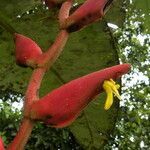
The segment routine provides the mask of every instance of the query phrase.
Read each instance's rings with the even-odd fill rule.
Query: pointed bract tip
[[[124,74],[128,73],[131,69],[131,64],[126,63],[124,64],[120,64],[121,68],[121,69],[124,73]]]

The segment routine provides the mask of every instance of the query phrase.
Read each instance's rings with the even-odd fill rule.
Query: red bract
[[[35,62],[36,58],[42,54],[42,52],[40,48],[34,41],[27,37],[20,34],[17,34],[16,32],[15,37],[15,53],[16,61],[18,65],[26,67],[27,66],[33,67],[35,64]]]
[[[78,30],[91,23],[94,22],[103,17],[106,12],[106,11],[112,2],[114,0],[88,0],[82,5],[72,14],[63,22],[65,23],[62,23],[62,28],[67,28],[69,32],[73,32]]]
[[[0,138],[0,150],[4,150],[4,147],[3,142],[1,136]]]
[[[119,65],[104,69],[87,75],[74,80],[54,90],[53,91],[34,103],[31,108],[31,118],[36,120],[37,119],[45,121],[48,124],[54,127],[64,127],[68,125],[75,120],[80,113],[88,104],[95,96],[103,91],[103,87],[102,86],[104,81],[107,80],[112,79],[116,79],[120,77],[124,74],[128,72],[130,69],[130,65],[128,64],[122,64],[124,65]]]

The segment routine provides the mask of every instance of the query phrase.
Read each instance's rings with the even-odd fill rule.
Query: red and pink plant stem
[[[66,19],[67,17],[68,19],[69,14],[73,1],[74,0],[69,0],[65,2],[64,3],[61,8],[59,12],[59,17],[58,15],[59,21],[60,27],[61,25]]]
[[[21,124],[20,128],[17,134],[12,143],[8,146],[8,150],[19,150],[23,149],[29,137],[31,132],[34,125],[34,122],[26,117],[28,115],[30,108],[31,104],[36,100],[38,100],[38,91],[40,87],[42,79],[45,73],[45,69],[43,68],[39,68],[34,70],[30,80],[29,83],[25,96],[24,109],[24,117]]]
[[[45,73],[51,66],[56,60],[60,54],[64,47],[68,39],[69,34],[68,33],[66,30],[61,30],[56,39],[54,43],[48,50],[45,54],[44,52],[44,58],[42,55],[42,59],[40,61],[40,66],[36,69],[34,69],[33,73],[29,82],[27,90],[25,95],[24,110],[24,116],[18,132],[16,136],[12,142],[8,147],[7,150],[23,150],[27,142],[32,131],[34,125],[34,121],[29,118],[28,116],[30,112],[30,107],[33,102],[39,99],[38,93],[41,83],[42,80]],[[64,4],[60,10],[62,13],[63,14],[67,14],[64,16],[68,17],[67,15],[71,7],[72,1],[70,1],[70,5],[66,4],[68,5],[65,7],[66,3]]]

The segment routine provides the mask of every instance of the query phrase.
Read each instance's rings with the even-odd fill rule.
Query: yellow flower
[[[120,85],[115,83],[112,79],[108,80],[105,80],[103,84],[103,88],[105,91],[107,95],[106,101],[105,104],[104,109],[107,110],[110,108],[113,103],[113,93],[120,101],[121,99],[121,97],[118,91],[118,90],[120,87]]]

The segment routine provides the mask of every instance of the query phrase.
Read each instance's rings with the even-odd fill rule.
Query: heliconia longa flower
[[[0,150],[4,150],[4,146],[1,136],[0,139]]]
[[[118,90],[116,93],[116,89],[118,89],[118,85],[115,85],[115,82],[112,80],[115,80],[130,70],[130,65],[128,64],[121,64],[123,65],[118,65],[95,72],[79,78],[72,81],[54,90],[42,98],[38,101],[35,102],[31,107],[31,113],[30,115],[31,119],[44,121],[45,123],[57,128],[64,127],[70,124],[77,118],[80,113],[89,103],[94,97],[105,90],[109,95],[109,92],[114,91],[114,92],[118,97]],[[109,96],[106,101],[108,102],[114,100]],[[106,109],[112,105],[113,104],[105,104]],[[110,88],[110,91],[107,91],[108,89]],[[108,88],[104,86],[106,86],[110,87]]]
[[[18,65],[26,67],[27,66],[33,67],[35,65],[35,61],[37,57],[38,57],[42,54],[42,50],[41,49],[34,41],[27,37],[23,35],[15,33],[15,38],[14,36],[15,44],[15,52],[16,62]]]
[[[102,18],[108,9],[113,0],[86,0],[83,5],[82,5],[73,13],[62,23],[61,28],[68,28],[66,29],[70,32],[73,32],[78,30],[89,24],[98,20]]]

